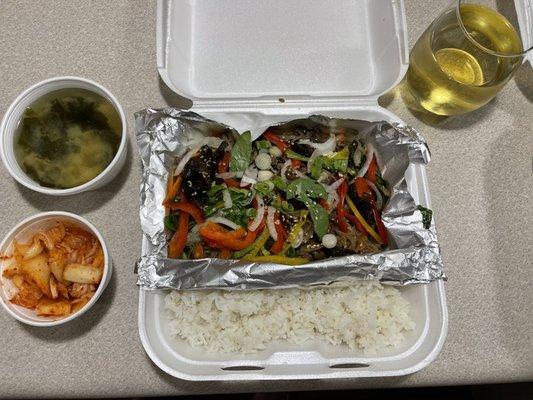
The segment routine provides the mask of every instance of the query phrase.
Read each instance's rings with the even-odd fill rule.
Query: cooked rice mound
[[[299,345],[311,341],[339,345],[344,344],[353,349],[359,348],[369,355],[399,345],[404,340],[404,332],[413,329],[415,325],[409,315],[409,305],[397,288],[381,285],[375,282],[361,282],[349,287],[305,290],[291,289],[285,290],[229,291],[172,291],[165,298],[164,307],[170,334],[186,341],[193,347],[200,347],[212,353],[251,353],[263,350],[269,343],[284,341]]]

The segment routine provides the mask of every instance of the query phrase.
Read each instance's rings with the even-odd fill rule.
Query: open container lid
[[[201,0],[159,0],[157,6],[157,66],[162,79],[173,91],[192,100],[195,107],[218,104],[255,105],[282,98],[288,101],[354,101],[375,104],[378,97],[399,82],[407,70],[408,54],[403,0],[223,0],[219,1]]]

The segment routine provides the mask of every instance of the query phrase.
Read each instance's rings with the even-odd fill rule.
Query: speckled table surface
[[[130,140],[128,159],[125,168],[114,182],[95,192],[64,198],[52,198],[32,192],[17,184],[4,168],[0,168],[2,199],[0,236],[22,219],[39,211],[64,210],[83,215],[100,228],[112,252],[115,268],[112,280],[104,295],[89,313],[67,325],[50,329],[33,328],[17,322],[4,312],[0,313],[2,344],[0,348],[0,397],[65,397],[128,396],[283,390],[343,389],[347,388],[469,384],[533,380],[533,292],[531,196],[533,186],[531,168],[533,113],[533,71],[525,64],[498,97],[479,111],[452,119],[418,118],[409,112],[395,91],[382,97],[380,103],[420,130],[429,142],[433,157],[428,173],[433,204],[449,280],[446,285],[449,311],[449,333],[442,352],[430,366],[410,376],[380,379],[295,381],[243,383],[188,382],[172,378],[158,369],[144,353],[137,332],[137,290],[132,267],[140,251],[140,234],[137,215],[140,164],[133,141],[132,113],[145,107],[184,106],[187,102],[171,94],[160,81],[155,66],[155,3],[144,1],[0,1],[0,114],[4,112],[19,92],[39,80],[58,75],[77,75],[96,80],[111,90],[121,102],[128,116]],[[439,0],[407,0],[406,6],[410,43],[414,42],[443,5]]]

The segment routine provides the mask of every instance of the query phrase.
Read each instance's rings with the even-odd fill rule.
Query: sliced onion
[[[271,238],[275,241],[277,241],[278,237],[278,236],[275,225],[275,220],[274,220],[276,209],[270,206],[268,207],[267,216],[267,220],[266,222],[269,233]]]
[[[190,159],[205,145],[207,145],[214,148],[218,148],[222,142],[222,139],[213,136],[207,137],[201,137],[201,138],[189,140],[188,142],[184,143],[183,147],[192,149],[189,152],[185,154],[178,164],[174,172],[174,176],[181,174],[185,166]],[[181,150],[178,156],[183,153]]]
[[[317,143],[313,142],[309,139],[298,140],[300,141],[298,142],[302,144],[308,145],[322,152],[322,154],[334,151],[334,150],[336,146],[336,140],[335,135],[330,135],[330,136],[327,141],[326,141],[322,143]]]
[[[258,170],[252,167],[249,167],[244,173],[241,179],[240,186],[242,187],[248,185],[253,185],[257,182]]]
[[[340,199],[339,200],[339,196],[336,191],[331,191],[333,192],[328,192],[328,199],[327,199],[329,206],[330,204],[330,209],[335,209],[337,206]]]
[[[371,145],[367,143],[367,146],[366,159],[364,164],[359,171],[357,175],[359,177],[364,177],[364,176],[368,170],[368,169],[373,157],[373,149]]]
[[[209,221],[224,225],[234,230],[241,228],[241,226],[226,218],[218,216],[215,216],[207,218],[207,221]]]
[[[256,195],[255,197],[257,201],[258,205],[256,216],[250,225],[249,228],[250,231],[254,231],[258,228],[262,221],[264,216],[265,210],[264,203],[262,198],[260,195]]]
[[[335,179],[333,175],[328,171],[324,169],[321,173],[318,179],[317,178],[317,182],[322,183],[326,180],[330,180],[330,181]]]
[[[226,172],[222,173],[217,173],[216,176],[218,178],[226,180],[226,179],[230,179],[236,176],[236,173],[234,172]]]
[[[286,173],[287,169],[291,164],[291,160],[287,160],[283,165],[281,169],[281,177],[284,182],[287,183]]]
[[[337,205],[339,201],[339,197],[337,193],[337,189],[342,183],[345,179],[346,178],[342,177],[334,182],[330,185],[325,185],[327,184],[321,183],[321,184],[325,189],[328,195],[327,201],[330,206],[331,209],[334,209]]]
[[[300,140],[299,143],[306,144],[314,148],[315,149],[309,158],[307,165],[307,170],[309,174],[311,172],[311,168],[316,158],[324,154],[334,151],[336,146],[336,140],[335,135],[331,135],[327,141],[323,143],[313,143],[308,139]]]
[[[361,163],[361,161],[363,153],[362,149],[362,145],[358,145],[355,151],[354,152],[352,159],[353,159],[354,165],[357,169]]]
[[[233,204],[229,190],[225,189],[223,192],[223,196],[224,206],[226,209],[232,208]]]
[[[327,192],[334,191],[336,192],[345,179],[343,176],[342,178],[341,178],[337,180],[327,187],[326,188]]]
[[[376,196],[376,206],[378,210],[381,210],[383,205],[383,198],[380,191],[378,189],[375,185],[374,183],[367,179],[367,182],[371,188],[372,188]]]
[[[199,145],[190,150],[189,152],[185,154],[178,164],[174,172],[174,176],[181,174],[184,168],[191,158],[199,151],[202,146],[203,145]]]
[[[319,149],[315,149],[309,158],[308,162],[307,163],[307,172],[310,173],[311,173],[311,169],[315,159],[321,155],[323,154]]]
[[[293,170],[294,172],[299,178],[306,179],[308,178],[305,174],[300,171],[296,169]]]
[[[199,233],[199,229],[201,225],[194,225],[192,229],[189,232],[187,236],[187,245],[192,245],[196,243],[201,241],[201,238]]]

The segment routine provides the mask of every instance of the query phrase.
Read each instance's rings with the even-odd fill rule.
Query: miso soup
[[[110,102],[100,95],[88,90],[75,88],[76,89],[63,89],[48,93],[31,104],[25,111],[20,120],[15,138],[15,156],[20,166],[27,175],[42,186],[61,189],[76,187],[89,181],[98,175],[110,164],[117,152],[121,138],[122,126],[119,114]]]

